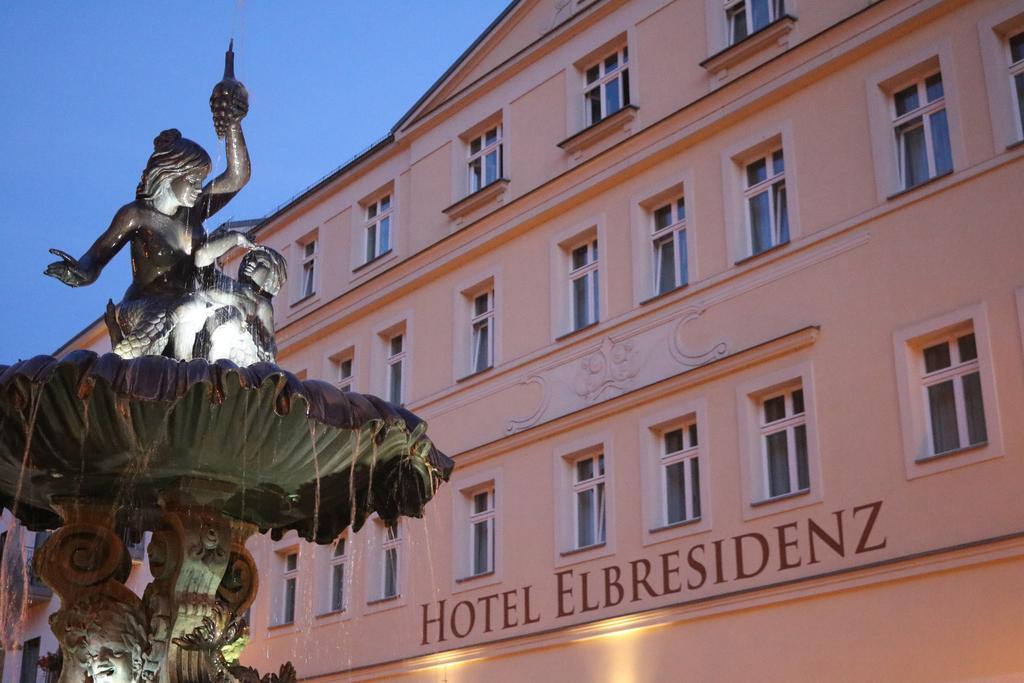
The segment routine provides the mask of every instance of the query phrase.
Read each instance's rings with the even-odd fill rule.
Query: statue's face
[[[269,266],[261,262],[253,268],[250,277],[253,284],[262,289],[271,295],[275,295],[279,288],[275,275]]]
[[[87,670],[94,683],[133,683],[133,676],[130,653],[122,651],[116,651],[103,645],[97,652],[90,653],[87,665]]]
[[[202,190],[202,185],[206,176],[205,169],[199,169],[190,171],[171,180],[169,189],[180,205],[193,208]]]
[[[273,267],[263,259],[254,259],[245,262],[242,269],[239,274],[240,281],[247,282],[264,291],[272,296],[276,295],[280,289],[281,283],[277,274]]]

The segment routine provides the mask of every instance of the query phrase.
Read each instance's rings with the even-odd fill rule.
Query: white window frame
[[[653,253],[653,283],[652,296],[663,294],[688,284],[688,265],[686,208],[684,196],[678,196],[666,202],[660,202],[650,210],[651,242]],[[662,291],[661,287],[662,263],[661,252],[662,246],[669,241],[673,246],[673,286]],[[657,215],[667,207],[669,211],[669,223],[659,228],[657,224]]]
[[[702,498],[703,492],[701,484],[702,474],[700,443],[701,439],[697,419],[695,415],[658,431],[659,451],[660,490],[660,527],[668,527],[695,522],[701,519],[704,507]],[[669,468],[683,462],[683,517],[679,519],[671,519],[669,513]],[[668,453],[667,436],[677,430],[682,432],[682,448]],[[697,470],[694,478],[694,464]]]
[[[631,100],[629,89],[630,84],[629,71],[629,53],[627,44],[622,44],[618,48],[605,52],[600,59],[589,62],[582,68],[584,121],[585,127],[589,127],[630,106]],[[619,89],[620,97],[619,107],[609,112],[608,87],[614,84]],[[591,107],[591,93],[598,89],[600,116],[595,119]],[[606,65],[606,60],[616,56],[616,66],[610,69]],[[588,72],[595,68],[597,69],[597,77],[588,83]]]
[[[394,211],[394,193],[389,191],[364,205],[363,245],[364,263],[370,263],[382,257],[393,249],[394,237],[393,215]]]
[[[566,249],[568,260],[569,323],[570,331],[575,331],[597,323],[600,319],[599,243],[597,235],[593,235],[582,241],[571,244]],[[575,293],[576,283],[579,279],[585,281],[584,289],[585,295],[585,317],[577,324],[580,313],[577,309]],[[580,267],[573,267],[573,254],[581,248],[585,250],[586,260]]]
[[[1003,42],[1008,68],[1012,106],[1014,113],[1017,140],[1024,140],[1024,26],[1006,36]],[[1012,53],[1012,42],[1014,38],[1019,38],[1022,42],[1022,55],[1020,60],[1014,61]]]
[[[747,158],[742,162],[743,207],[745,234],[746,256],[755,256],[788,243],[792,238],[792,222],[790,218],[789,197],[785,167],[785,153],[782,145],[775,145],[762,154]],[[767,196],[768,202],[769,230],[770,244],[755,252],[753,213],[753,200],[763,194]],[[750,168],[759,163],[765,163],[765,179],[750,184]],[[776,153],[782,163],[782,170],[777,170],[776,161]],[[781,206],[778,197],[783,196],[784,201]],[[784,211],[786,217],[784,222],[780,205]],[[783,231],[783,221],[786,227]]]
[[[400,522],[389,525],[380,522],[380,571],[378,589],[378,600],[388,600],[400,597],[402,593],[401,586],[401,562],[402,530]],[[389,593],[388,589],[389,567],[393,567],[393,583],[394,591]],[[389,565],[388,557],[393,551],[394,563]]]
[[[298,602],[299,554],[299,549],[294,547],[278,552],[282,568],[281,575],[281,597],[275,626],[292,625],[296,623],[296,614]],[[288,609],[289,591],[291,596],[291,614],[289,620]],[[288,563],[291,557],[295,557],[295,566],[290,568]]]
[[[810,471],[810,456],[808,447],[806,401],[802,385],[798,382],[766,393],[758,397],[759,429],[763,471],[762,476],[764,487],[762,491],[762,501],[771,501],[809,492],[811,488]],[[784,432],[786,439],[788,481],[786,490],[773,494],[771,490],[771,464],[768,444],[770,437]],[[799,469],[797,441],[797,432],[798,428],[803,428],[805,468],[807,475],[806,486],[801,486],[799,479]],[[766,403],[782,397],[784,408],[784,417],[768,422],[766,415]],[[800,395],[802,406],[800,412],[796,412],[795,399],[796,395]]]
[[[317,287],[317,261],[318,239],[314,236],[298,243],[302,251],[300,265],[299,291],[298,300],[304,300],[315,295]]]
[[[785,13],[785,0],[762,0],[767,4],[768,20],[763,26],[754,27],[753,4],[759,0],[724,0],[723,8],[725,13],[727,45],[731,46],[741,42],[755,33],[783,17]],[[744,20],[745,34],[737,37],[733,19],[740,11],[744,12]]]
[[[495,571],[496,524],[497,515],[496,498],[496,489],[493,482],[483,487],[473,490],[466,494],[468,509],[468,556],[467,577],[471,578],[490,574]],[[487,535],[486,554],[483,568],[477,565],[476,544],[476,533],[479,525],[483,525]],[[486,496],[487,507],[480,511],[476,511],[476,501],[479,496]]]
[[[453,594],[501,583],[503,579],[502,560],[502,521],[504,512],[503,479],[503,469],[499,467],[483,470],[475,468],[472,472],[457,472],[448,484],[455,493],[451,497],[451,509],[450,528],[454,530],[451,546],[451,590]],[[493,518],[491,542],[491,571],[474,575],[474,557],[473,518],[482,519],[487,515],[477,515],[473,513],[474,495],[484,491],[490,491]]]
[[[982,428],[986,434],[985,438],[974,442],[970,442],[970,432],[967,417],[967,400],[965,395],[964,378],[970,375],[978,375],[980,385],[980,363],[976,352],[975,358],[966,361],[962,360],[959,341],[969,336],[974,337],[975,349],[977,349],[977,340],[971,327],[967,326],[949,331],[941,336],[928,341],[920,347],[917,359],[924,404],[926,409],[927,442],[929,446],[929,456],[934,457],[952,454],[961,450],[983,446],[987,443],[987,427],[984,423],[984,392],[981,390]],[[958,442],[955,447],[937,451],[934,440],[935,416],[931,409],[928,388],[952,381]],[[947,367],[928,372],[926,366],[925,350],[944,344],[948,346],[951,364]]]
[[[335,356],[331,359],[335,378],[335,384],[340,390],[350,392],[355,390],[355,374],[356,370],[354,349],[351,347]]]
[[[900,190],[908,190],[918,186],[938,176],[952,171],[952,143],[950,139],[950,125],[945,93],[946,85],[940,69],[933,69],[926,73],[891,89],[889,103],[893,133],[895,140],[897,170]],[[919,127],[923,128],[928,176],[912,184],[906,174],[906,157],[905,132]],[[935,141],[933,137],[932,118],[941,111],[946,119],[946,145],[948,149],[950,167],[940,172],[937,167]],[[910,88],[915,88],[919,106],[902,114],[897,112],[896,95]],[[927,89],[926,82],[937,75],[942,83],[943,94],[931,101],[927,101]],[[912,126],[919,118],[921,123]]]
[[[327,613],[338,613],[346,611],[349,592],[346,588],[346,582],[350,581],[351,572],[350,561],[350,545],[347,534],[342,534],[329,549],[330,553],[328,560],[328,575]],[[342,569],[339,583],[338,568]],[[340,601],[336,598],[340,589]]]
[[[607,506],[608,488],[606,484],[606,463],[603,450],[596,450],[578,456],[571,460],[572,472],[572,507],[573,550],[582,550],[604,546],[607,542]],[[583,494],[594,491],[594,502],[591,520],[594,538],[591,543],[582,543],[580,536],[582,531],[580,513],[580,504]],[[580,480],[579,464],[589,460],[593,462],[593,476]]]
[[[978,303],[925,320],[893,332],[897,387],[904,448],[904,460],[907,479],[913,479],[1000,457],[1004,454],[999,409],[999,398],[996,383],[986,305]],[[981,443],[934,454],[930,410],[925,383],[923,350],[945,339],[962,336],[969,331],[973,331],[977,353],[977,365],[969,364],[977,369],[981,386],[982,404],[987,441]],[[938,373],[932,373],[926,380],[942,380]],[[962,444],[966,437],[967,431],[959,431]]]
[[[472,194],[504,178],[503,157],[503,135],[502,124],[499,122],[492,125],[466,141],[467,158],[466,165],[467,171],[468,193]],[[495,159],[495,176],[487,180],[487,159],[493,155]],[[493,142],[487,144],[487,137],[492,131],[496,134]],[[479,143],[479,148],[475,153],[473,149],[474,143]]]
[[[469,364],[470,374],[475,374],[494,367],[495,329],[495,291],[493,286],[467,296],[470,308],[469,314],[470,354]],[[484,358],[482,365],[480,356],[481,346],[479,339],[484,329],[487,333],[486,344],[483,345]],[[482,297],[486,297],[486,306],[484,311],[478,313],[477,302]]]
[[[406,382],[408,367],[408,341],[406,331],[402,329],[386,335],[386,345],[385,349],[386,361],[385,383],[387,400],[397,405],[404,405],[407,393]],[[394,396],[394,377],[397,368],[398,377],[398,396]],[[395,340],[400,340],[400,349],[395,351]]]
[[[643,454],[640,470],[642,491],[643,513],[639,521],[644,546],[662,543],[706,532],[712,527],[712,514],[709,451],[710,431],[708,427],[707,402],[702,396],[689,399],[682,395],[676,394],[650,407],[653,412],[645,412],[638,417],[639,436]],[[699,494],[700,516],[674,522],[669,521],[668,510],[669,505],[666,466],[694,456],[698,463],[698,478],[695,483]],[[666,453],[665,435],[677,429],[686,430],[690,424],[697,425],[698,437],[694,448],[687,447],[680,452]],[[692,477],[692,468],[687,471]],[[691,492],[694,483],[690,481]]]
[[[813,366],[811,361],[803,361],[790,366],[783,367],[771,372],[740,381],[736,389],[741,478],[748,502],[742,509],[743,519],[747,521],[820,503],[824,498],[821,451],[819,447],[816,414],[816,398]],[[808,488],[769,498],[770,485],[764,433],[778,427],[796,427],[801,418],[805,427],[807,452]],[[787,413],[787,417],[793,421],[777,421],[765,426],[763,401],[795,387],[803,390],[804,406],[803,418]],[[787,434],[787,456],[796,457],[796,452]],[[796,468],[790,466],[790,480],[796,482]]]

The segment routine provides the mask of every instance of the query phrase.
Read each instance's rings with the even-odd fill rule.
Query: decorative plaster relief
[[[632,381],[639,372],[639,358],[632,341],[627,340],[616,343],[610,338],[605,338],[597,351],[586,356],[580,363],[573,387],[574,393],[590,403],[620,395],[632,388]]]
[[[686,308],[680,315],[664,318],[656,324],[631,331],[630,336],[619,338],[605,337],[599,342],[562,357],[524,380],[520,384],[538,384],[543,394],[535,410],[527,416],[508,420],[506,432],[511,434],[560,417],[678,374],[681,369],[691,369],[726,355],[730,348],[726,341],[720,341],[707,350],[694,352],[686,348],[682,339],[685,327],[703,314],[703,308]]]
[[[535,384],[539,386],[541,390],[541,399],[538,406],[533,413],[523,418],[513,418],[509,420],[506,430],[509,434],[524,430],[537,424],[547,408],[549,400],[549,394],[546,380],[542,376],[536,375],[531,375],[519,383],[518,386],[526,386],[531,384]]]
[[[726,355],[729,347],[727,341],[719,341],[706,351],[691,353],[683,346],[684,336],[684,327],[702,315],[706,309],[694,307],[683,310],[681,317],[668,341],[669,352],[677,363],[689,367],[696,367]]]

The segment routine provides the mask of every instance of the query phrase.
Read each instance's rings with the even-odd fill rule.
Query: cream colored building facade
[[[296,373],[401,402],[428,421],[433,439],[458,465],[422,519],[387,529],[377,522],[329,547],[260,538],[251,545],[263,573],[244,662],[267,671],[290,658],[304,681],[540,681],[1024,681],[1024,234],[1024,3],[1020,0],[594,0],[519,0],[507,9],[382,141],[257,225],[256,238],[284,252],[292,272],[276,307],[280,364]],[[74,343],[102,349],[102,330],[96,326]],[[47,608],[29,607],[24,634],[38,627]],[[19,679],[9,651],[3,681]]]

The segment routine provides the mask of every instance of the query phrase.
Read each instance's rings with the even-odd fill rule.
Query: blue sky
[[[206,147],[215,161],[215,174],[223,170],[223,148],[215,138],[208,107],[209,93],[222,74],[227,39],[235,38],[236,74],[250,90],[250,113],[243,124],[254,168],[251,183],[206,227],[210,230],[223,220],[261,217],[378,140],[504,8],[509,0],[244,1],[144,2],[38,2],[34,0],[6,0],[0,4],[0,196],[0,292],[0,365],[54,350],[101,314],[107,298],[120,299],[131,278],[126,248],[90,287],[73,289],[42,275],[52,246],[79,256],[105,228],[119,207],[131,200],[156,134],[173,126]]]

